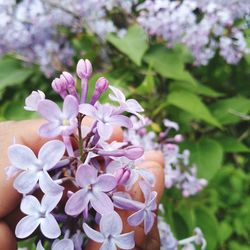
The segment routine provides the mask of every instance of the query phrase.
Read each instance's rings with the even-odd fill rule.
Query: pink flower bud
[[[80,77],[78,78],[85,79],[89,79],[92,73],[92,66],[91,62],[87,59],[83,60],[84,59],[80,59],[77,64],[77,70],[76,68],[77,74]]]
[[[59,78],[55,78],[52,82],[52,84],[51,84],[54,91],[58,93],[60,93],[66,90],[66,85],[64,80],[63,82],[63,80]]]
[[[108,89],[109,85],[109,83],[107,79],[103,77],[100,77],[96,82],[95,89],[100,93],[102,93]]]
[[[130,169],[126,168],[120,168],[116,170],[115,173],[115,177],[117,181],[117,183],[118,185],[122,185],[126,184],[130,177],[131,172]]]
[[[184,139],[184,137],[182,135],[178,134],[177,135],[176,134],[174,138],[175,142],[177,142],[178,143],[183,141]]]
[[[144,154],[144,150],[143,147],[137,146],[131,146],[127,147],[124,151],[125,151],[124,156],[131,160],[135,160],[139,158]]]
[[[65,84],[67,87],[67,89],[71,88],[75,88],[76,83],[75,82],[74,78],[73,77],[70,73],[64,71],[61,75],[60,78],[60,79],[64,80]]]

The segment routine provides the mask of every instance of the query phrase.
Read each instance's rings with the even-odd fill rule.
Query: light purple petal
[[[25,170],[29,168],[35,168],[35,165],[37,162],[38,161],[34,153],[31,149],[26,146],[18,144],[15,144],[8,147],[8,157],[10,161],[13,166],[19,169]]]
[[[46,211],[48,213],[52,211],[57,205],[61,199],[62,195],[62,193],[57,194],[59,195],[44,195],[41,202],[41,206],[45,212]]]
[[[17,176],[13,184],[14,188],[19,192],[25,194],[30,193],[28,192],[32,191],[35,186],[37,182],[39,177],[38,178],[38,173],[35,171],[25,171]]]
[[[99,250],[117,250],[117,249],[114,242],[112,240],[106,239],[102,245]]]
[[[45,250],[43,246],[42,245],[41,241],[39,241],[36,247],[36,250]]]
[[[140,225],[143,222],[144,218],[144,210],[142,210],[144,209],[140,210],[133,214],[128,217],[128,220],[127,220],[130,225],[135,227],[136,226]]]
[[[67,95],[65,99],[63,105],[63,112],[65,116],[69,119],[75,118],[78,114],[78,107],[79,107],[77,99],[73,96],[71,95]]]
[[[111,86],[108,87],[112,90],[112,91],[114,94],[115,95],[110,94],[109,97],[111,100],[121,102],[125,102],[126,99],[123,93],[122,92],[122,91],[115,87]]]
[[[7,177],[7,181],[8,180],[13,177],[20,173],[22,170],[19,169],[13,166],[10,166],[5,168],[5,172]]]
[[[97,129],[98,133],[103,140],[105,140],[109,139],[112,134],[113,130],[113,126],[112,125],[108,125],[101,122],[98,122],[97,125]]]
[[[132,113],[136,114],[136,112],[143,112],[144,110],[138,102],[134,99],[128,99],[126,102],[127,105],[129,109],[128,111]]]
[[[144,180],[148,182],[151,186],[154,186],[155,182],[155,177],[153,173],[147,170],[143,169],[138,169],[139,173],[143,178]]]
[[[97,112],[96,108],[92,105],[88,104],[83,104],[79,105],[79,112],[86,115],[96,119],[97,117]]]
[[[53,250],[74,250],[74,245],[72,241],[73,240],[68,239],[64,239],[62,240],[61,240],[56,243],[55,244],[52,249]]]
[[[49,238],[50,239],[54,239],[58,238],[61,234],[61,231],[59,226],[56,220],[51,214],[47,214],[45,218],[42,220],[40,225],[41,231],[45,237]]]
[[[104,234],[105,237],[107,237],[110,235],[119,235],[122,231],[122,221],[119,215],[115,212],[112,212],[108,214],[103,215],[100,221],[100,230],[102,234]]]
[[[76,180],[77,184],[81,187],[84,187],[88,185],[93,184],[97,181],[97,176],[98,172],[96,168],[90,165],[89,165],[85,164],[87,165],[82,165],[78,167],[76,174]]]
[[[101,243],[105,240],[104,239],[103,235],[99,232],[95,230],[90,227],[85,223],[83,223],[83,228],[86,235],[91,239],[99,243]]]
[[[44,171],[39,174],[39,184],[41,189],[45,194],[56,195],[62,192],[64,188],[61,186],[55,183],[46,171]]]
[[[57,104],[50,100],[45,99],[45,100],[40,101],[38,105],[38,109],[37,110],[40,115],[44,118],[49,121],[54,121],[58,120],[61,116],[62,113],[60,109]]]
[[[112,175],[108,174],[102,174],[104,175],[100,175],[97,180],[96,184],[94,185],[94,189],[97,190],[105,192],[108,192],[115,188],[117,184],[116,178]]]
[[[80,214],[87,206],[89,202],[89,196],[88,191],[82,189],[78,191],[70,197],[65,206],[65,211],[68,215],[72,215],[72,216]]]
[[[100,192],[92,192],[92,194],[90,200],[92,207],[99,213],[103,215],[103,214],[107,214],[112,212],[114,208],[113,204],[109,196],[104,193]]]
[[[108,120],[110,124],[113,124],[122,126],[128,128],[132,128],[133,126],[133,124],[129,118],[123,115],[113,115],[113,116],[108,119],[110,120]]]
[[[147,205],[149,207],[150,207],[151,210],[156,210],[157,208],[157,200],[156,202],[157,192],[155,191],[154,190],[151,194],[150,200]]]
[[[23,213],[30,215],[37,215],[41,208],[41,206],[39,202],[36,197],[32,196],[33,195],[28,195],[23,198],[21,202],[20,208]]]
[[[39,129],[39,135],[43,137],[49,137],[47,138],[55,137],[61,134],[62,130],[62,129],[59,122],[53,122],[51,123],[47,123],[42,125]]]
[[[15,230],[15,234],[18,238],[22,239],[27,237],[33,233],[40,223],[39,219],[36,219],[34,216],[30,215],[31,216],[26,216],[19,221],[17,225]]]
[[[53,140],[44,144],[41,148],[38,155],[38,159],[42,162],[43,166],[44,169],[47,170],[51,169],[54,166],[60,161],[65,152],[65,147],[64,143],[58,140]]]
[[[149,232],[152,228],[154,223],[155,215],[154,213],[150,212],[147,211],[146,214],[144,221],[144,230],[145,234],[148,234]]]
[[[115,237],[114,240],[115,243],[119,248],[127,250],[125,249],[133,249],[135,246],[134,236],[134,232],[130,232],[128,233],[122,234],[118,236]]]
[[[145,201],[145,205],[146,204],[150,201],[151,196],[151,192],[152,192],[151,188],[148,183],[147,183],[144,181],[139,181],[139,185],[143,193]]]

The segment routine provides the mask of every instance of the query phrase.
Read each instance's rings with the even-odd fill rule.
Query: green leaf
[[[216,219],[214,215],[209,210],[204,207],[199,207],[201,208],[197,208],[195,212],[196,216],[196,225],[201,228],[207,242],[207,245],[206,250],[214,250],[218,249],[216,248],[218,240],[218,224]]]
[[[218,138],[216,138],[216,141],[220,143],[223,148],[224,152],[231,153],[240,153],[249,152],[250,150],[249,148],[242,143],[237,140],[237,138],[225,136]]]
[[[231,225],[230,225],[226,222],[223,221],[219,226],[219,239],[222,244],[225,241],[232,235],[233,231]]]
[[[250,100],[240,96],[236,96],[238,97],[234,97],[226,99],[220,100],[215,103],[211,106],[211,110],[213,114],[221,124],[225,125],[228,124],[238,123],[238,122],[243,119],[239,116],[246,114],[250,111]]]
[[[220,144],[216,141],[212,139],[206,138],[202,138],[200,141],[196,142],[186,142],[182,144],[182,147],[188,148],[191,152],[190,156],[190,160],[191,162],[196,164],[197,166],[198,172],[198,176],[206,179],[210,181],[220,168],[222,164],[223,158],[223,150]]]
[[[136,25],[134,25],[128,29],[127,34],[122,38],[120,38],[113,34],[108,34],[107,39],[107,41],[111,43],[112,45],[125,54],[136,64],[140,66],[141,65],[141,61],[144,54],[148,48],[148,45],[147,40],[148,40],[147,36],[145,32],[140,26]]]
[[[220,128],[221,126],[217,120],[213,117],[209,110],[198,96],[190,92],[183,90],[179,90],[181,91],[174,91],[169,94],[167,99],[167,103],[175,106],[190,113],[196,118],[203,120],[212,125]]]
[[[197,94],[206,96],[211,97],[218,97],[223,96],[223,94],[218,92],[207,86],[203,85],[199,83],[193,84],[187,84],[187,82],[178,81],[174,81],[170,86],[171,91],[176,90],[182,89],[187,90],[189,91]]]
[[[154,78],[151,74],[147,74],[142,83],[135,89],[136,94],[152,94],[155,88],[155,85]]]
[[[181,55],[171,49],[168,49],[164,46],[159,45],[153,47],[148,51],[144,57],[144,61],[150,65],[155,71],[164,77],[173,79],[178,80],[182,80],[196,85],[196,81],[190,73],[184,69],[184,61]]]

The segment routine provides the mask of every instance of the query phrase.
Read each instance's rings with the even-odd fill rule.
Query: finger
[[[21,196],[13,187],[13,178],[9,180],[6,180],[6,176],[5,169],[10,164],[8,160],[7,153],[8,148],[13,142],[14,137],[16,143],[24,144],[29,147],[37,154],[41,147],[48,139],[40,137],[38,133],[38,129],[44,122],[44,120],[25,120],[27,121],[13,122],[6,122],[0,123],[0,142],[1,140],[0,149],[2,154],[0,162],[0,218],[2,218],[13,210],[17,205],[20,202]],[[116,125],[113,130],[113,134],[109,140],[110,142],[115,140],[118,141],[123,141],[123,134],[121,128]],[[93,121],[89,118],[85,116],[83,122],[86,126],[90,126]]]
[[[0,221],[0,250],[17,250],[16,241],[15,237],[10,229],[4,221]]]

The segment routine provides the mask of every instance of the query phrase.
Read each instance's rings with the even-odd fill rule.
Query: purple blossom
[[[63,240],[55,241],[53,244],[51,250],[74,250],[74,245],[72,241],[73,240],[67,239],[61,239]],[[39,241],[37,245],[36,250],[45,250],[43,246],[42,245],[41,241]]]
[[[116,250],[117,248],[118,247],[122,249],[130,249],[134,248],[135,244],[134,239],[134,232],[124,233],[126,234],[121,234],[122,230],[122,221],[120,217],[116,212],[112,212],[102,217],[100,221],[100,232],[96,231],[91,228],[85,223],[83,224],[83,228],[87,236],[91,239],[99,243],[103,243],[99,250]]]
[[[48,121],[49,122],[45,124],[40,127],[39,132],[40,135],[46,137],[54,137],[59,135],[63,135],[67,136],[72,134],[75,130],[77,127],[77,120],[76,118],[78,114],[78,103],[77,99],[73,96],[72,95],[68,95],[65,99],[63,105],[63,110],[61,111],[57,104],[52,101],[48,100],[40,101],[39,105],[38,106],[38,111],[40,115]]]
[[[45,99],[45,95],[42,91],[38,90],[39,91],[32,91],[32,92],[25,100],[25,104],[24,109],[28,111],[37,111],[37,108],[40,101]]]
[[[11,145],[8,149],[8,156],[12,166],[17,170],[22,171],[16,178],[14,182],[14,187],[21,193],[26,194],[32,191],[35,187],[38,181],[40,187],[44,193],[55,194],[62,192],[63,188],[54,182],[49,175],[48,172],[50,170],[60,161],[65,152],[65,146],[61,141],[57,140],[53,140],[44,144],[41,148],[38,154],[37,158],[34,153],[31,149],[26,146],[18,144]]]
[[[129,118],[123,115],[119,115],[113,114],[114,109],[112,106],[108,105],[103,105],[99,104],[99,105],[95,107],[89,104],[81,104],[79,107],[79,112],[85,115],[87,115],[93,118],[97,121],[97,129],[98,133],[103,140],[107,140],[111,135],[113,130],[113,126],[115,125],[119,125],[127,128],[131,128],[132,127],[132,123]]]
[[[18,238],[25,238],[32,234],[39,225],[42,233],[46,237],[50,239],[54,239],[59,237],[61,233],[60,227],[54,217],[51,213],[53,209],[57,206],[62,196],[62,192],[61,194],[54,196],[44,195],[40,204],[38,200],[34,196],[30,195],[24,197],[21,203],[20,210],[27,215],[19,221],[15,229],[15,233]]]
[[[106,214],[113,210],[113,203],[109,197],[106,193],[112,190],[116,187],[117,183],[115,177],[109,174],[103,174],[98,177],[98,172],[96,168],[92,166],[88,165],[82,165],[78,167],[76,175],[76,181],[77,185],[81,187],[81,189],[72,195],[67,202],[65,208],[65,212],[69,215],[77,215],[87,208],[89,203],[98,213],[102,214]]]

